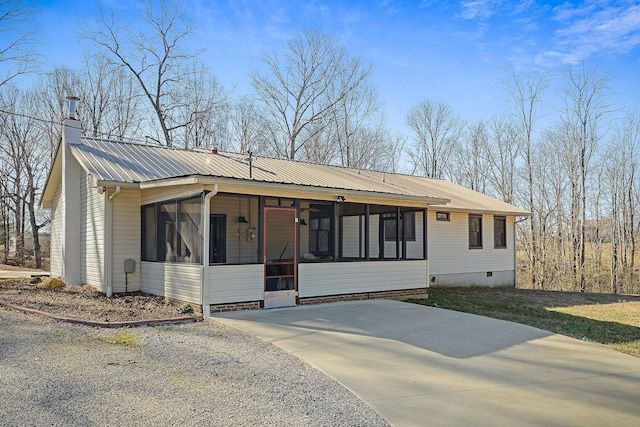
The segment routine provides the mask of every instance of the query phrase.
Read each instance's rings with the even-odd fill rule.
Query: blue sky
[[[410,107],[426,99],[446,102],[463,117],[470,120],[486,119],[505,110],[505,99],[499,82],[505,78],[505,67],[513,66],[517,70],[544,70],[557,76],[566,65],[584,59],[588,61],[599,60],[601,68],[611,73],[612,102],[620,109],[640,110],[640,1],[578,1],[556,2],[477,0],[452,2],[432,1],[253,1],[249,0],[221,1],[192,0],[184,2],[185,10],[191,14],[198,29],[189,40],[189,47],[195,51],[204,48],[203,59],[226,87],[236,86],[234,96],[251,93],[248,71],[260,67],[259,55],[265,51],[278,51],[285,40],[301,28],[321,29],[345,44],[350,53],[373,65],[373,80],[385,105],[389,126],[408,134],[402,123]],[[53,65],[77,66],[83,50],[92,46],[78,41],[80,22],[94,23],[98,12],[97,0],[48,0],[39,2],[40,13],[38,19],[44,68]],[[103,0],[104,7],[117,9],[123,16],[134,17],[141,10],[131,1]],[[548,111],[557,86],[552,85],[547,94]]]

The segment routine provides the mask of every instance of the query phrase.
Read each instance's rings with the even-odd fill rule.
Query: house
[[[184,150],[82,137],[79,122],[72,113],[64,122],[64,130],[41,201],[42,208],[51,210],[51,274],[70,284],[91,284],[108,293],[139,290],[203,308],[204,313],[234,309],[267,308],[326,301],[424,293],[428,286],[465,285],[514,286],[516,282],[516,217],[529,215],[524,210],[443,180],[320,165],[227,152]]]

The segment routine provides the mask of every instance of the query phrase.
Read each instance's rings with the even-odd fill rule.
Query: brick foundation
[[[251,310],[255,310],[260,309],[260,301],[254,301],[252,302],[233,303],[221,304],[214,304],[210,305],[210,312],[213,313],[229,312],[234,311]]]
[[[426,294],[429,291],[427,287],[422,288],[399,290],[360,293],[350,294],[336,295],[320,296],[316,297],[300,298],[298,302],[299,305],[319,304],[343,301],[350,301],[387,298],[393,298]]]
[[[352,301],[374,299],[407,297],[417,295],[422,295],[428,293],[428,288],[423,288],[372,292],[335,295],[301,298],[298,301],[298,305],[307,305],[347,301]],[[261,301],[253,301],[251,302],[232,303],[220,304],[214,304],[210,305],[210,313],[216,313],[249,310],[257,310],[261,308]]]

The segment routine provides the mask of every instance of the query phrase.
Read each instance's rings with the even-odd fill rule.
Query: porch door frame
[[[292,306],[296,305],[298,290],[298,209],[295,207],[272,207],[262,206],[262,251],[264,270],[264,308],[272,308]],[[293,257],[284,261],[278,260],[274,261],[275,257],[267,252],[269,226],[268,221],[270,214],[279,213],[291,216],[291,229],[286,230],[287,234],[291,233],[292,239],[288,240],[293,246]],[[283,251],[279,258],[281,258],[287,247],[283,247]],[[294,281],[290,287],[290,280]]]

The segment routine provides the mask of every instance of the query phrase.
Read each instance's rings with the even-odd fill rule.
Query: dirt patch
[[[107,298],[103,293],[90,286],[76,285],[60,285],[48,279],[36,280],[22,279],[0,281],[0,301],[46,312],[56,316],[68,317],[95,322],[125,322],[177,318],[194,313],[180,313],[177,307],[168,303],[161,297],[140,293],[114,294],[111,298]]]
[[[16,266],[5,264],[0,263],[0,271],[27,271],[35,273],[39,273],[43,274],[47,273],[46,271],[37,269],[19,266]]]

